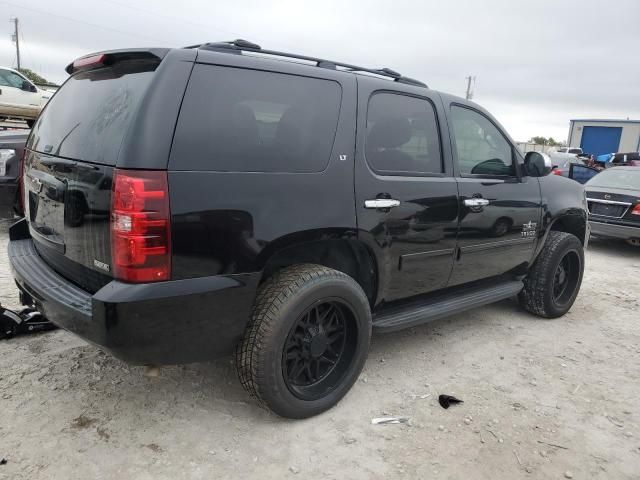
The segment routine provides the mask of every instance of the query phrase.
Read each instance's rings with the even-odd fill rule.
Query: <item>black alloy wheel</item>
[[[351,365],[355,352],[356,328],[353,311],[337,298],[316,303],[306,310],[297,320],[292,327],[284,345],[282,365],[284,379],[291,392],[301,399],[310,400],[320,398],[330,392]]]
[[[560,306],[565,304],[572,297],[577,286],[580,276],[580,269],[581,263],[580,258],[575,251],[568,251],[559,263],[554,274],[553,287],[553,294],[554,302]]]
[[[567,232],[550,231],[544,245],[529,273],[523,281],[524,287],[518,296],[521,305],[530,312],[545,318],[556,318],[566,314],[573,304],[579,292],[582,280],[584,267],[584,251],[582,243],[577,237]]]
[[[236,365],[240,381],[249,394],[263,406],[286,418],[307,418],[325,411],[339,402],[354,384],[366,361],[372,326],[369,300],[359,284],[351,277],[342,272],[318,264],[296,264],[278,270],[261,285],[257,294],[252,315],[242,340],[236,348]]]

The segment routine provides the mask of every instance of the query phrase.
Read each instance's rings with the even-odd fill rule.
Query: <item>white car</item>
[[[12,118],[26,121],[29,127],[32,127],[35,120],[46,103],[51,97],[53,93],[40,89],[18,71],[5,67],[0,67],[0,119]]]
[[[566,153],[574,155],[578,155],[583,153],[583,149],[576,147],[561,147],[556,150],[557,153]]]
[[[577,156],[583,154],[582,149],[577,147],[561,147],[556,150],[549,153],[553,165],[561,169],[564,168],[568,168],[570,164],[575,163],[580,164],[584,163]]]

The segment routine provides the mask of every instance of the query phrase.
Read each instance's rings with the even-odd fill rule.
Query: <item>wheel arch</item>
[[[547,232],[547,236],[549,231],[559,231],[572,234],[577,237],[584,246],[586,241],[587,227],[587,219],[580,215],[564,215],[554,220],[550,225]]]
[[[350,276],[360,285],[367,297],[372,307],[375,303],[378,285],[378,272],[377,263],[373,254],[366,245],[358,239],[355,231],[344,229],[333,229],[331,230],[318,230],[301,232],[285,236],[270,243],[259,256],[258,263],[262,271],[261,283],[283,268],[296,264],[307,263],[322,265],[342,272]]]
[[[566,213],[555,218],[547,225],[544,235],[536,248],[535,257],[536,259],[542,250],[550,232],[555,231],[565,232],[576,236],[584,247],[586,247],[588,240],[588,223],[587,218],[581,210],[580,213]]]

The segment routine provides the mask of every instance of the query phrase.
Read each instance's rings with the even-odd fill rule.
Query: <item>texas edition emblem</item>
[[[522,229],[522,238],[536,237],[537,223],[529,221],[528,223],[523,224]]]

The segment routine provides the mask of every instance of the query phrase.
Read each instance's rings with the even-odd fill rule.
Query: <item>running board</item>
[[[523,282],[519,280],[504,280],[497,284],[476,286],[463,291],[459,291],[427,300],[419,301],[387,309],[375,314],[373,318],[373,328],[382,332],[389,332],[414,326],[508,298],[517,294],[523,289]]]

